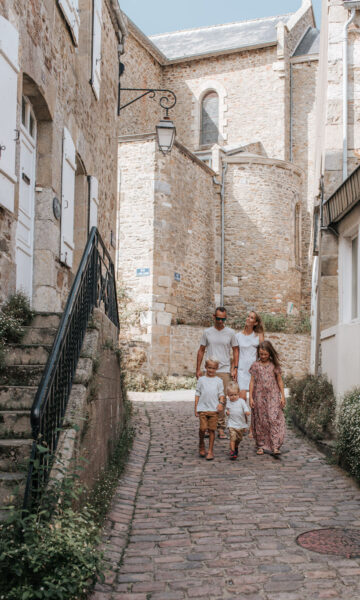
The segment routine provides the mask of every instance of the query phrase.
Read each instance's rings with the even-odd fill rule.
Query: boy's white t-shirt
[[[209,377],[205,375],[200,377],[197,382],[195,394],[199,399],[197,407],[197,411],[200,412],[210,411],[215,412],[219,403],[219,398],[224,395],[224,388],[222,379],[216,376],[214,377]]]
[[[244,399],[240,398],[232,402],[228,399],[225,408],[229,410],[230,414],[228,419],[227,426],[236,429],[244,429],[249,427],[249,425],[246,421],[245,417],[245,413],[250,413],[249,409]],[[249,416],[248,414],[248,418],[250,421]]]

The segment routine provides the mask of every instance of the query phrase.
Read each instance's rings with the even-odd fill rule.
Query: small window
[[[359,237],[357,236],[351,240],[351,318],[355,319],[359,317],[358,302],[359,287],[358,268],[358,257],[359,241]]]
[[[219,132],[219,99],[216,92],[209,92],[203,99],[201,107],[201,121],[200,144],[202,146],[206,146],[214,144],[218,142]]]

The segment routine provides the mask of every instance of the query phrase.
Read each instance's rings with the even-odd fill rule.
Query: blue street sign
[[[180,273],[174,272],[174,277],[175,281],[180,282],[181,278],[181,277]]]
[[[142,277],[149,276],[150,274],[150,268],[137,268],[136,271],[136,276],[138,277]]]

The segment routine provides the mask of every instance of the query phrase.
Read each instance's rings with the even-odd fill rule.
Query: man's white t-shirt
[[[249,409],[244,399],[240,398],[232,402],[228,399],[225,408],[229,410],[230,414],[228,419],[227,426],[236,429],[244,429],[249,427],[249,423],[246,422],[245,413],[250,413]],[[248,414],[248,421],[250,421],[250,418]]]
[[[219,398],[224,395],[224,388],[222,380],[218,377],[209,377],[205,375],[200,377],[197,382],[195,395],[199,397],[197,408],[197,412],[204,412],[208,411],[215,412],[219,403]]]
[[[203,332],[200,342],[201,345],[206,347],[206,358],[216,359],[220,363],[217,372],[221,372],[230,373],[230,364],[231,348],[240,345],[236,337],[234,330],[228,327],[224,327],[223,329],[219,330],[212,326]]]

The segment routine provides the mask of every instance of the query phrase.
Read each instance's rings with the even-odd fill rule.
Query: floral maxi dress
[[[253,435],[257,446],[272,452],[282,446],[285,435],[285,420],[281,404],[281,393],[277,382],[276,375],[281,372],[279,367],[277,367],[271,362],[264,363],[257,361],[250,367],[249,371],[254,378],[253,398],[254,404],[252,412]]]

